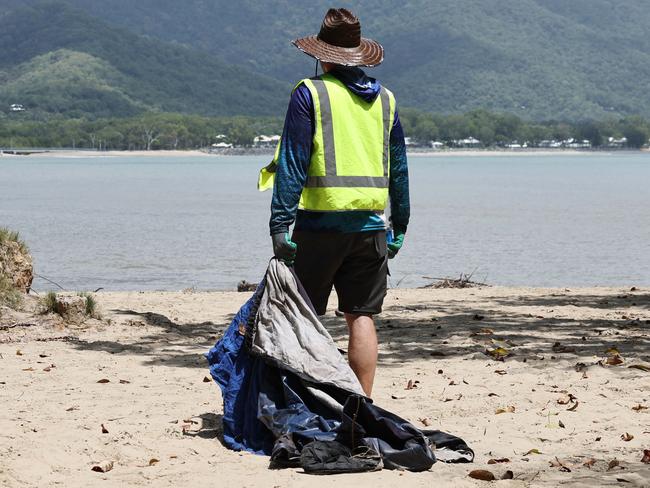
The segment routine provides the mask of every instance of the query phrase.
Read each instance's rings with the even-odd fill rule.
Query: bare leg
[[[349,328],[349,338],[348,355],[350,367],[356,375],[364,391],[369,398],[371,395],[375,375],[378,353],[378,347],[376,331],[372,316],[345,313],[345,317]]]

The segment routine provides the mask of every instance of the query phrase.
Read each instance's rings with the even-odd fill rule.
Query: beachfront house
[[[620,149],[626,146],[627,144],[627,139],[626,137],[618,138],[612,137],[610,136],[606,145],[606,147],[616,149]]]
[[[273,135],[269,136],[263,135],[257,135],[253,140],[253,146],[259,148],[275,148],[282,137],[279,135]]]
[[[588,140],[578,140],[573,138],[569,138],[571,139],[564,140],[562,144],[564,148],[577,149],[586,149],[591,148],[591,142]]]
[[[211,145],[211,149],[218,150],[234,148],[232,143],[220,142],[218,143],[214,143]]]
[[[472,136],[464,139],[461,139],[452,141],[454,146],[460,148],[478,148],[482,146],[481,141],[477,139]]]

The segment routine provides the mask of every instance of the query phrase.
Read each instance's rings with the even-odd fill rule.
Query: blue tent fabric
[[[260,392],[260,382],[264,374],[265,367],[262,361],[246,353],[244,348],[245,332],[248,322],[255,312],[264,288],[264,281],[258,285],[252,297],[243,305],[217,344],[206,354],[212,379],[221,387],[223,402],[223,416],[224,444],[234,450],[244,450],[259,454],[270,454],[274,441],[273,435],[257,418],[257,402]]]
[[[421,431],[405,420],[374,405],[371,401],[355,392],[304,373],[299,376],[294,365],[287,365],[286,370],[276,358],[272,360],[262,354],[254,354],[251,345],[251,333],[255,334],[259,325],[255,322],[260,306],[282,306],[263,294],[268,293],[273,297],[284,296],[271,289],[275,286],[290,286],[301,289],[296,277],[294,282],[287,268],[272,261],[266,276],[252,296],[241,308],[221,338],[206,355],[211,375],[221,389],[223,401],[223,441],[228,448],[271,456],[272,467],[299,466],[302,448],[317,441],[319,449],[334,445],[368,449],[379,454],[385,468],[418,471],[429,469],[436,461],[435,452],[442,452],[441,460],[448,462],[472,462],[474,453],[460,438],[437,431]],[[327,335],[331,348],[336,349],[327,332],[321,332]],[[273,314],[266,313],[266,326]],[[349,386],[349,382],[342,376],[342,384]],[[297,325],[309,327],[309,321]],[[273,337],[272,340],[282,341],[283,337]],[[284,281],[276,278],[284,273]],[[293,310],[306,310],[299,307]]]

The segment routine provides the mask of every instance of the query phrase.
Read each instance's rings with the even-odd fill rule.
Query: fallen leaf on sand
[[[109,381],[111,380],[104,378],[99,380],[98,379],[97,383],[103,384],[111,382]]]
[[[583,463],[583,466],[590,468],[596,463],[596,459],[595,458],[591,458],[587,460]]]
[[[610,356],[605,360],[605,364],[612,366],[616,366],[622,364],[624,361],[621,357],[620,355],[612,355],[614,356]]]
[[[639,412],[642,410],[645,410],[649,408],[643,405],[639,404],[636,406],[632,407],[632,410]]]
[[[641,370],[646,372],[650,372],[650,366],[643,364],[634,364],[627,367]]]
[[[514,479],[514,475],[513,471],[509,470],[507,470],[501,477],[500,479],[503,480]]]
[[[487,470],[482,470],[478,469],[480,470],[474,470],[470,472],[468,476],[474,479],[476,479],[486,481],[492,481],[496,480],[496,479],[493,473]]]
[[[151,466],[152,466],[158,463],[159,461],[159,459],[153,458],[152,457],[149,461],[148,465]]]
[[[579,404],[580,403],[576,400],[573,406],[570,407],[566,410],[569,411],[575,411],[577,408]]]
[[[101,424],[101,430],[102,434],[108,434],[109,432],[104,425],[105,424]]]
[[[488,397],[499,397],[499,395],[495,393],[490,393],[489,392]]]
[[[646,464],[650,464],[650,449],[645,449],[644,452],[641,462]]]
[[[92,466],[91,470],[97,472],[105,473],[111,471],[113,468],[113,462],[111,461],[104,461]]]
[[[50,372],[52,368],[55,368],[55,365],[51,364],[50,366],[44,368],[43,371],[46,372]]]
[[[550,461],[550,467],[555,467],[559,468],[560,471],[565,472],[571,472],[571,469],[556,457],[553,461]]]
[[[34,371],[34,368],[32,367],[28,367],[30,368],[24,368],[23,371]]]
[[[557,403],[561,405],[565,405],[576,401],[577,399],[573,394],[569,394],[566,396],[562,397],[557,400]]]
[[[541,455],[541,453],[538,449],[534,448],[528,451],[523,455],[524,457],[530,455],[530,454],[534,454]]]
[[[507,371],[503,370],[496,370],[493,372],[499,375],[506,375],[507,373]]]
[[[209,377],[205,376],[204,375],[203,382],[207,383],[212,381],[211,380]]]
[[[634,437],[634,436],[626,432],[626,433],[621,435],[621,439],[624,441],[628,442],[635,438]]]
[[[393,399],[404,399],[407,397],[404,395],[400,395],[392,394],[391,397]]]
[[[120,379],[119,382],[121,384],[130,384],[130,381],[122,379]]]
[[[558,420],[558,424],[560,428],[565,428],[565,427],[564,423],[560,420]]]
[[[417,383],[419,383],[418,379],[414,381],[410,379],[407,384],[405,388],[405,390],[410,390],[416,388],[417,388]]]
[[[507,406],[509,407],[502,408],[498,408],[495,413],[496,414],[510,413],[514,413],[515,411],[515,406]]]
[[[424,426],[428,426],[427,427],[432,425],[432,421],[428,418],[419,418],[418,421],[422,423]]]
[[[18,356],[22,356],[23,354],[21,350],[16,350],[16,355]]]
[[[487,464],[510,463],[510,459],[506,458],[494,458],[489,460],[488,460]]]
[[[620,463],[617,459],[613,459],[613,460],[609,462],[607,471],[609,471],[617,467],[619,467]]]
[[[486,349],[485,354],[494,358],[494,359],[502,361],[512,353],[507,349],[502,347],[497,347],[497,348],[490,350]]]

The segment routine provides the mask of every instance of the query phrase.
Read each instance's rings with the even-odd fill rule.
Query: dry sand
[[[105,320],[76,327],[49,324],[0,330],[0,486],[16,487],[165,486],[291,487],[360,486],[487,486],[487,482],[470,479],[467,474],[474,469],[488,469],[498,476],[511,469],[516,479],[496,482],[498,486],[650,486],[650,465],[640,463],[644,450],[650,447],[650,372],[628,366],[650,363],[650,289],[540,289],[495,287],[479,289],[391,290],[378,323],[381,346],[374,401],[423,427],[423,421],[464,438],[477,454],[474,465],[436,465],[426,473],[384,472],[316,478],[292,469],[271,472],[265,457],[229,451],[219,443],[221,403],[218,387],[210,380],[202,354],[212,345],[249,294],[224,292],[170,293],[97,293]],[[330,312],[324,322],[340,345],[345,347],[344,323]],[[624,362],[615,366],[598,366],[609,347],[617,347]],[[483,351],[501,345],[513,354],[502,362],[488,357]],[[90,471],[93,464],[111,460],[115,467],[106,474]],[[506,464],[487,464],[492,458],[509,458]],[[405,390],[408,380],[418,381],[416,389]],[[497,410],[514,407],[514,412],[497,414]],[[557,459],[567,468],[550,465]],[[563,404],[571,393],[577,400]]]

